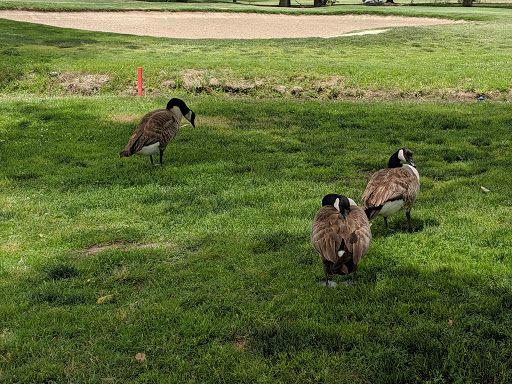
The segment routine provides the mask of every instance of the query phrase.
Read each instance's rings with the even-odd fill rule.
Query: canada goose
[[[328,276],[335,274],[343,275],[354,272],[354,281],[357,267],[369,247],[372,238],[369,222],[363,210],[352,200],[343,195],[335,194],[327,194],[322,201],[322,207],[317,213],[312,224],[311,235],[311,243],[320,256],[323,263],[325,278],[325,285],[329,285]]]
[[[187,107],[181,99],[173,98],[168,102],[166,109],[159,109],[149,112],[142,118],[135,131],[129,140],[125,150],[120,153],[120,157],[128,157],[134,154],[138,154],[150,156],[150,160],[153,165],[158,165],[153,162],[152,154],[160,153],[160,164],[163,164],[162,156],[165,149],[169,142],[177,135],[183,115],[195,128],[194,119],[195,121],[195,113]]]
[[[388,168],[379,170],[373,174],[363,194],[361,202],[363,208],[369,220],[371,220],[380,215],[384,218],[386,228],[388,228],[387,217],[392,215],[401,209],[405,209],[408,225],[409,232],[413,232],[411,223],[410,210],[420,190],[419,172],[416,169],[416,165],[413,160],[412,151],[406,148],[401,148],[390,157],[388,164]],[[406,162],[410,164],[401,164],[401,161]]]

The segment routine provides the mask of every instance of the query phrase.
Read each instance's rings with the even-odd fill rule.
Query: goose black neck
[[[166,107],[166,109],[171,110],[174,106],[178,107],[181,111],[183,115],[186,115],[189,111],[189,109],[184,102],[180,99],[176,98],[172,98],[168,103]]]
[[[402,166],[401,162],[398,156],[398,152],[395,152],[390,158],[388,164],[388,168],[397,168]]]

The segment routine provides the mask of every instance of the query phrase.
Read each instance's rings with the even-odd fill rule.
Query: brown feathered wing
[[[414,201],[415,197],[411,193],[412,188],[410,188],[411,184],[418,183],[417,179],[411,172],[404,168],[386,168],[378,171],[374,173],[367,185],[362,197],[361,202],[362,207],[365,211],[369,209],[369,220],[374,218],[379,214],[380,209],[370,209],[380,207],[388,201],[404,199],[404,205],[410,200]]]
[[[346,224],[342,231],[342,235],[345,240],[345,245],[349,252],[352,253],[352,261],[356,266],[360,263],[362,258],[366,253],[370,245],[372,238],[372,236],[368,219],[364,211],[359,207],[351,204],[350,209],[350,214],[345,218]]]
[[[138,152],[144,147],[160,142],[160,150],[163,151],[171,140],[175,137],[178,132],[180,123],[174,114],[170,110],[164,109],[160,109],[148,113],[142,118],[135,131],[129,140],[125,149],[121,154],[121,156],[130,156]]]
[[[316,251],[319,253],[322,260],[327,260],[333,263],[335,272],[343,274],[351,272],[344,264],[352,260],[354,265],[358,265],[370,246],[372,237],[368,220],[363,210],[357,206],[351,205],[351,210],[349,215],[344,218],[333,206],[324,206],[318,211],[312,224],[311,237],[311,242]],[[338,252],[342,246],[346,253],[341,257],[338,256]]]
[[[339,259],[337,253],[341,246],[343,241],[342,232],[344,218],[333,206],[323,206],[317,213],[312,225],[311,236],[311,242],[316,251],[320,254],[321,258],[334,263]]]

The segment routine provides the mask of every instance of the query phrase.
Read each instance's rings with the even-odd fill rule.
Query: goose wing
[[[361,202],[363,209],[374,208],[382,206],[385,202],[400,199],[402,199],[407,192],[408,186],[414,176],[408,170],[401,168],[388,168],[375,172],[367,185],[367,186],[363,194]]]
[[[348,251],[352,253],[353,264],[358,265],[363,257],[366,253],[370,245],[372,238],[372,236],[368,219],[363,209],[355,205],[351,205],[350,209],[350,213],[346,218],[346,225],[343,230],[342,233]]]
[[[148,113],[142,118],[133,134],[128,142],[125,150],[131,155],[138,152],[144,147],[160,142],[160,145],[165,148],[167,144],[176,134],[179,127],[179,123],[176,123],[177,120],[173,114],[167,109],[160,109]],[[173,134],[168,131],[172,131],[174,127],[176,132]]]
[[[311,243],[321,257],[335,263],[339,257],[338,257],[337,253],[341,246],[343,241],[342,233],[342,229],[344,225],[344,220],[341,214],[332,206],[323,206],[317,213],[313,222],[311,232]]]

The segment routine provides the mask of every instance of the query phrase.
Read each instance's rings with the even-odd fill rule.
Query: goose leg
[[[325,286],[328,286],[329,284],[328,276],[331,274],[332,270],[332,268],[329,261],[327,260],[323,260],[323,266],[325,277]]]
[[[154,163],[152,156],[153,155],[150,155],[150,159],[153,166],[158,166],[162,164],[160,163],[160,164]],[[162,157],[162,153],[160,153],[160,162],[161,162]]]
[[[356,279],[357,265],[354,265],[354,268],[351,273],[352,273],[352,277],[349,279],[345,280],[342,284],[346,286],[349,286],[355,283],[356,281]]]
[[[385,217],[383,216],[384,221],[387,231],[390,232],[394,233],[395,231],[394,229],[388,226],[388,222],[387,217]]]
[[[406,212],[406,215],[408,223],[408,230],[411,234],[413,232],[411,220],[410,212]]]
[[[163,150],[160,150],[160,165],[163,165]]]

